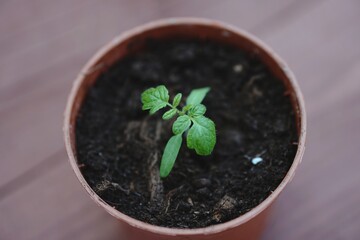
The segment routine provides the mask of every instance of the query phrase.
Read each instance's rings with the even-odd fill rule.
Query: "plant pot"
[[[280,193],[293,177],[298,166],[301,161],[304,151],[306,122],[304,105],[301,93],[294,76],[284,62],[271,50],[263,43],[253,36],[230,25],[210,20],[190,18],[176,18],[157,21],[133,29],[122,34],[104,47],[87,63],[75,81],[69,97],[65,113],[64,131],[66,147],[72,167],[77,177],[92,199],[114,217],[119,220],[122,225],[126,239],[248,239],[258,239],[261,234],[271,206]],[[260,204],[248,212],[230,221],[209,227],[193,229],[176,229],[156,226],[145,223],[130,217],[120,212],[101,199],[86,182],[78,166],[75,144],[75,124],[78,112],[89,89],[94,83],[98,76],[116,61],[139,50],[148,38],[158,39],[181,36],[201,39],[205,38],[214,40],[221,43],[231,44],[248,52],[255,52],[275,76],[283,82],[290,97],[295,116],[298,135],[298,148],[292,165],[279,186]]]

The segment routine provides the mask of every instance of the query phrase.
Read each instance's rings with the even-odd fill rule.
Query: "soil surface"
[[[297,136],[294,115],[288,95],[282,83],[272,75],[254,54],[247,54],[230,46],[226,46],[207,41],[181,40],[168,40],[163,42],[149,41],[145,50],[133,56],[122,59],[100,76],[88,93],[78,116],[76,127],[77,156],[82,173],[89,184],[100,197],[120,211],[132,217],[155,225],[180,228],[199,228],[231,220],[249,211],[263,201],[279,184],[285,176],[293,161],[297,148]],[[160,118],[165,110],[151,116],[141,109],[140,93],[146,89],[163,84],[169,89],[171,100],[179,91],[185,97],[195,88],[210,86],[211,90],[203,102],[207,107],[206,116],[215,121],[217,132],[217,143],[211,156],[199,156],[183,144],[173,170],[167,178],[160,180],[158,173],[161,156],[167,140],[172,136],[172,121],[165,121]]]

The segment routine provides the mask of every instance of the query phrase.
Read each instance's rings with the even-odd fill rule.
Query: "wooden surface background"
[[[121,239],[121,230],[115,220],[92,202],[78,182],[67,160],[62,135],[63,110],[73,80],[87,60],[102,46],[124,30],[155,19],[177,16],[191,16],[212,18],[225,21],[247,30],[264,40],[283,58],[287,61],[297,77],[305,98],[308,116],[308,130],[307,147],[302,164],[293,181],[278,199],[263,238],[267,240],[321,239],[360,239],[360,45],[360,0],[274,0],[270,1],[252,0],[245,1],[229,0],[199,0],[195,1],[185,0],[136,0],[0,0],[0,211],[0,239]]]

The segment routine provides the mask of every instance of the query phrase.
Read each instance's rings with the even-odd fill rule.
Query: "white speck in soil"
[[[251,160],[252,164],[256,165],[264,160],[260,157],[256,157]]]
[[[243,70],[243,66],[241,64],[237,64],[233,66],[233,71],[237,73],[239,73]]]

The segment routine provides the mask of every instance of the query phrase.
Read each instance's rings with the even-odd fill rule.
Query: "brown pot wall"
[[[102,48],[85,66],[75,81],[69,97],[65,113],[64,131],[66,147],[72,168],[79,180],[93,200],[122,223],[127,239],[154,239],[158,240],[165,239],[224,239],[228,240],[235,239],[258,239],[264,226],[271,204],[293,177],[297,167],[301,161],[304,151],[306,120],[303,98],[294,76],[284,62],[271,50],[263,43],[250,34],[226,24],[210,20],[190,18],[177,18],[157,21],[133,29],[124,33]],[[146,40],[150,38],[155,39],[171,38],[173,37],[183,37],[205,39],[211,39],[218,42],[233,45],[247,51],[256,53],[269,68],[285,85],[290,96],[296,117],[299,138],[298,143],[298,149],[292,165],[284,179],[274,192],[259,205],[244,215],[225,223],[198,229],[173,229],[155,226],[139,221],[123,214],[107,204],[88,185],[81,173],[77,163],[75,141],[75,125],[77,114],[87,92],[99,75],[116,61],[124,56],[141,50]]]
[[[127,224],[122,224],[125,234],[125,239],[132,239],[136,240],[140,239],[147,240],[176,240],[187,240],[191,239],[202,240],[254,240],[259,239],[265,226],[266,220],[269,214],[271,207],[269,207],[255,217],[251,219],[243,224],[237,227],[222,231],[222,232],[211,234],[205,234],[201,233],[185,235],[171,236],[171,237],[167,234],[154,233],[131,226]]]

